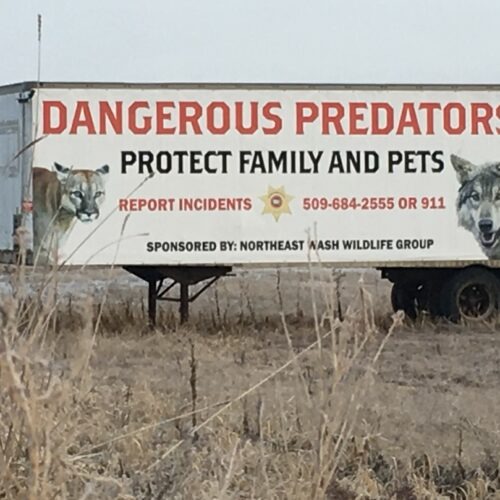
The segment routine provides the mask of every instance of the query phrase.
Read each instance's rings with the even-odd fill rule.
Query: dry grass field
[[[190,324],[180,327],[173,304],[161,304],[158,330],[150,333],[145,325],[145,285],[120,270],[93,270],[44,276],[6,267],[0,281],[0,499],[332,499],[375,499],[500,498],[499,460],[500,452],[500,337],[495,325],[459,326],[433,322],[423,316],[413,325],[390,311],[389,288],[374,271],[347,271],[341,275],[329,268],[237,270],[234,277],[225,278],[193,304]]]

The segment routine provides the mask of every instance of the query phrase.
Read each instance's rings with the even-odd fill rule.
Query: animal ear
[[[106,165],[101,166],[100,168],[96,169],[96,172],[102,175],[106,175],[108,174],[110,169],[109,170],[109,165],[106,164]]]
[[[461,184],[471,179],[473,173],[477,168],[476,166],[467,160],[453,154],[452,154],[450,158],[453,166],[457,174],[458,179]]]
[[[54,166],[57,177],[60,182],[62,182],[66,180],[71,170],[68,168],[56,162],[54,162]]]

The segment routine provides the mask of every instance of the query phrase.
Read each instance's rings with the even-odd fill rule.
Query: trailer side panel
[[[13,236],[15,221],[15,216],[21,214],[22,186],[22,158],[17,155],[23,142],[23,124],[21,111],[22,107],[17,100],[17,92],[12,94],[0,95],[0,251],[8,252],[13,250]]]
[[[36,178],[34,183],[35,241],[55,215],[53,205],[63,204],[50,238],[58,244],[56,258],[68,264],[171,265],[302,264],[311,258],[343,265],[374,265],[407,262],[411,265],[438,265],[449,261],[495,265],[500,259],[500,213],[496,166],[500,158],[500,90],[483,88],[411,88],[294,86],[290,87],[196,86],[176,87],[100,86],[74,85],[70,88],[42,87],[39,94],[40,140],[35,149]]]

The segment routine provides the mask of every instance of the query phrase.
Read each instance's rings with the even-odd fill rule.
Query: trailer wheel
[[[485,321],[491,319],[496,312],[499,304],[500,288],[500,284],[496,276],[487,270],[482,268],[469,268],[454,274],[444,286],[441,295],[441,308],[443,315],[455,322],[461,319],[468,321]]]
[[[427,282],[428,296],[427,309],[431,316],[431,317],[436,318],[442,316],[441,300],[442,290],[442,284],[435,281]]]
[[[414,291],[410,288],[398,282],[395,282],[392,287],[391,294],[391,303],[394,311],[396,312],[402,309],[408,317],[413,320],[417,318],[416,297]]]

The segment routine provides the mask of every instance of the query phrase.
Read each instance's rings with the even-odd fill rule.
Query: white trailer
[[[39,83],[28,82],[0,87],[0,253],[3,261],[13,261],[24,250],[33,265],[119,265],[149,282],[150,318],[154,322],[156,300],[166,298],[165,279],[179,283],[182,318],[186,318],[190,285],[204,281],[206,286],[238,265],[300,265],[316,260],[339,267],[375,267],[393,283],[392,305],[414,317],[420,309],[455,319],[462,317],[486,319],[496,312],[499,300],[500,228],[500,86],[406,85],[294,85]]]

